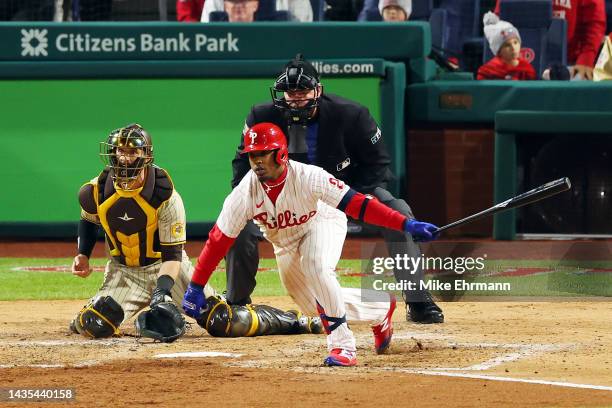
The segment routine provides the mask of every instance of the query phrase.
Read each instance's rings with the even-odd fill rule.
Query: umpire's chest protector
[[[108,170],[103,171],[97,179],[92,180],[91,187],[96,211],[101,224],[106,234],[106,240],[110,251],[110,255],[120,263],[129,266],[145,266],[155,262],[161,258],[160,245],[158,229],[158,208],[171,197],[173,190],[173,184],[166,171],[154,166],[149,168],[144,186],[137,190],[127,191],[116,189]]]

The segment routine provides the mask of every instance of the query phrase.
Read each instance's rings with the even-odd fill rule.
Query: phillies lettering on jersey
[[[297,162],[289,161],[285,185],[274,203],[269,198],[254,172],[250,171],[226,199],[217,223],[220,230],[229,237],[234,238],[238,235],[248,220],[253,219],[268,240],[276,246],[285,246],[296,242],[312,228],[311,224],[333,220],[346,220],[345,214],[335,208],[350,188],[343,182],[334,178],[323,169]]]
[[[257,214],[252,218],[261,223],[265,224],[267,229],[282,229],[295,226],[301,225],[309,221],[316,213],[316,211],[312,211],[297,218],[296,214],[291,212],[290,210],[286,210],[286,211],[279,213],[276,218],[272,217],[270,219],[272,223],[268,223],[268,213],[264,212]]]

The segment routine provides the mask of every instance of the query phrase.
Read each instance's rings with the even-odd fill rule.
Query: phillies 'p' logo
[[[251,130],[249,130],[249,136],[251,139],[251,144],[254,144],[255,142],[256,137],[258,136],[257,133]]]

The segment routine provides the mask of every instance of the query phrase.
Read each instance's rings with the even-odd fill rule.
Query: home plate
[[[225,352],[217,352],[205,351],[203,352],[184,352],[164,354],[158,354],[153,356],[156,358],[194,358],[217,357],[223,357],[238,358],[242,356],[242,354],[229,353]]]

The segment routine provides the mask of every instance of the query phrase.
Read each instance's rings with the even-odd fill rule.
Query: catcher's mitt
[[[136,332],[140,336],[154,339],[163,342],[169,343],[174,341],[185,333],[186,327],[185,319],[176,305],[172,302],[162,302],[152,306],[150,310],[141,313],[135,321]]]

